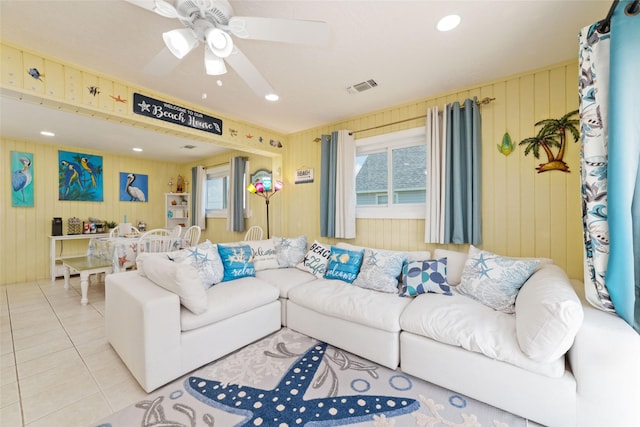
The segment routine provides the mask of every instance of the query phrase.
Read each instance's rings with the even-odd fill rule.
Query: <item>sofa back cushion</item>
[[[468,252],[461,252],[443,249],[435,249],[434,254],[434,258],[437,259],[447,258],[447,283],[452,286],[460,285],[463,270],[468,256]]]
[[[559,267],[555,265],[547,264],[534,274],[521,289],[516,300],[515,310],[517,339],[520,347],[531,359],[542,362],[549,362],[555,360],[564,354],[571,346],[583,320],[584,315],[582,305],[573,288],[565,272]]]

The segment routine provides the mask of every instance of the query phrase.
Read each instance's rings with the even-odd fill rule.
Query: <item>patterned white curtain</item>
[[[579,59],[580,76],[579,93],[580,103],[579,107],[581,123],[581,160],[582,206],[585,252],[585,267],[584,282],[586,299],[593,305],[608,312],[614,310],[605,282],[609,253],[609,228],[607,218],[608,123],[610,37],[608,33],[601,34],[596,30],[597,24],[583,28],[579,35],[580,46]]]
[[[438,106],[427,110],[425,131],[426,141],[426,160],[427,164],[426,179],[427,183],[426,194],[425,229],[425,243],[444,243],[445,206],[446,164],[446,142],[444,130],[446,127],[446,115],[440,114]]]

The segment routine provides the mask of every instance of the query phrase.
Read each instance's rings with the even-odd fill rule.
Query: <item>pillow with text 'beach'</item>
[[[315,240],[310,247],[304,258],[296,267],[301,270],[314,274],[317,278],[323,278],[329,261],[330,253],[330,247],[325,246]]]
[[[244,277],[251,277],[255,276],[255,269],[253,261],[251,247],[248,245],[232,246],[234,245],[225,245],[217,244],[218,249],[224,268],[224,273],[223,282],[233,280]]]
[[[412,297],[420,294],[429,293],[437,293],[452,296],[451,289],[447,281],[447,258],[419,261],[411,261],[404,264],[402,271],[402,284],[400,294],[402,296]]]
[[[335,246],[331,246],[329,263],[324,277],[327,279],[335,279],[344,281],[351,284],[356,278],[358,274],[363,257],[364,251],[351,251],[339,248]]]

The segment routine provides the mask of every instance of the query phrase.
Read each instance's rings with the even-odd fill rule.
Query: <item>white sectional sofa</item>
[[[498,312],[469,297],[453,291],[451,295],[425,293],[412,298],[367,289],[339,280],[325,279],[291,266],[290,262],[284,268],[260,269],[254,276],[217,284],[205,291],[206,308],[199,314],[192,313],[174,290],[164,288],[136,271],[108,275],[106,281],[106,328],[109,341],[144,389],[149,392],[172,380],[275,331],[283,325],[393,369],[398,368],[407,373],[545,425],[554,426],[640,426],[640,416],[636,406],[640,398],[640,337],[621,318],[581,305],[564,271],[549,262],[544,262],[522,287],[516,300],[514,315]],[[467,257],[464,253],[436,250],[433,258],[446,257],[448,261],[447,279],[452,286],[459,283]],[[407,254],[415,259],[430,257],[427,252]],[[159,281],[179,280],[165,274]],[[351,245],[339,244],[342,248],[359,249]]]

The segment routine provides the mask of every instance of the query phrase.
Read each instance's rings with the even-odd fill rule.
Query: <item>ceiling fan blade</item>
[[[267,95],[276,93],[271,86],[257,69],[241,51],[235,46],[233,52],[225,59],[227,62],[234,70],[257,95],[264,97]]]
[[[170,74],[177,66],[181,61],[173,55],[166,46],[147,63],[143,69],[143,72],[151,76],[162,77]]]
[[[329,36],[329,28],[326,22],[272,18],[233,16],[229,21],[229,30],[235,35],[241,38],[299,44],[315,46],[323,46],[328,44]]]
[[[124,0],[132,4],[156,13],[159,15],[169,18],[174,18],[178,17],[177,11],[174,6],[170,3],[164,0]]]

